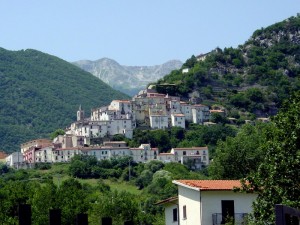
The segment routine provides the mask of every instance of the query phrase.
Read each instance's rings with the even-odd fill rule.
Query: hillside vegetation
[[[227,48],[223,49],[217,48],[206,55],[197,57],[193,56],[185,62],[180,70],[173,71],[168,75],[157,81],[156,88],[159,92],[172,94],[187,98],[195,97],[197,101],[212,105],[216,104],[225,106],[229,113],[229,116],[237,117],[243,112],[249,112],[258,116],[263,116],[274,115],[283,100],[287,98],[294,91],[299,89],[300,85],[300,17],[297,16],[265,28],[255,31],[250,39],[237,48]],[[186,74],[181,71],[186,68],[190,68]]]
[[[0,138],[0,148],[8,152],[17,151],[21,143],[36,138],[49,137],[49,134],[58,128],[62,128],[68,125],[76,119],[76,112],[80,104],[89,113],[91,108],[107,104],[114,99],[124,99],[128,97],[126,95],[114,90],[106,84],[92,75],[65,61],[53,56],[32,49],[17,51],[10,51],[0,48]]]

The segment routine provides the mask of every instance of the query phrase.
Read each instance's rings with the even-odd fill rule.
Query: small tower
[[[77,112],[77,121],[81,121],[84,120],[84,112],[81,108],[81,104],[79,107],[79,110]]]

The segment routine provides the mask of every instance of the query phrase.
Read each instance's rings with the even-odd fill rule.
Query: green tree
[[[58,190],[58,192],[56,196],[57,204],[56,206],[62,210],[62,223],[65,225],[69,225],[74,224],[75,218],[78,213],[86,213],[88,210],[89,206],[87,200],[88,193],[78,181],[72,178],[66,180],[62,182],[62,184]]]
[[[273,128],[268,131],[267,136],[267,140],[261,146],[262,152],[265,152],[265,157],[257,172],[255,172],[246,178],[250,184],[243,187],[248,191],[254,191],[258,193],[258,197],[253,206],[254,208],[253,217],[255,224],[274,224],[275,220],[274,211],[275,204],[283,204],[291,207],[300,208],[300,188],[298,179],[300,176],[300,113],[300,92],[297,92],[294,96],[284,103],[278,115],[272,120],[275,124]]]
[[[217,145],[215,156],[213,160],[208,169],[211,177],[215,179],[240,179],[250,174],[250,172],[256,171],[258,167],[262,161],[264,157],[264,152],[259,147],[265,140],[265,135],[266,129],[270,127],[270,124],[259,124],[255,126],[249,124],[245,124],[237,134],[236,137],[227,137],[225,141],[220,141]]]
[[[39,185],[39,186],[35,188],[34,193],[31,199],[30,198],[30,202],[32,206],[32,216],[33,224],[36,225],[45,225],[49,224],[48,217],[49,219],[49,210],[55,208],[56,204],[56,199],[55,197],[57,193],[56,186],[51,182],[50,182],[43,185]]]
[[[94,224],[98,224],[101,217],[111,217],[113,220],[113,224],[119,225],[125,223],[123,222],[129,220],[137,222],[140,213],[139,202],[136,196],[125,191],[119,192],[116,191],[112,192],[108,192],[99,195],[97,201],[93,205],[91,210],[92,216],[91,220],[95,222]]]
[[[60,135],[64,135],[65,133],[66,132],[62,129],[59,129],[55,130],[55,131],[51,133],[50,138],[52,140],[58,136]]]

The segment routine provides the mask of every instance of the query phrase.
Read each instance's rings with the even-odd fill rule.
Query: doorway
[[[234,220],[234,201],[232,200],[223,200],[221,201],[222,213],[222,220],[221,224],[224,224],[230,221],[230,220]]]

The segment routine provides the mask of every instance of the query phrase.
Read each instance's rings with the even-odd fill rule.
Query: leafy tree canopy
[[[259,167],[257,172],[254,172],[245,179],[249,181],[249,185],[245,185],[245,190],[250,191],[258,192],[258,197],[254,204],[254,209],[253,216],[255,224],[274,224],[275,219],[274,212],[274,208],[275,204],[283,204],[291,207],[300,208],[300,188],[299,184],[300,170],[300,117],[299,113],[300,107],[300,92],[298,92],[282,105],[283,106],[277,116],[275,116],[273,120],[275,126],[267,131],[266,140],[261,146],[261,151],[265,153],[264,159]]]

